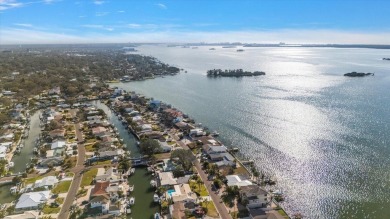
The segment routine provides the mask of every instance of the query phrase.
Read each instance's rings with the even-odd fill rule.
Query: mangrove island
[[[265,72],[259,71],[250,72],[248,71],[244,71],[241,69],[229,70],[213,69],[207,71],[207,76],[210,77],[235,77],[252,76],[265,75]]]
[[[355,72],[352,72],[344,74],[344,76],[353,77],[362,77],[371,75],[374,76],[374,73],[361,73]]]

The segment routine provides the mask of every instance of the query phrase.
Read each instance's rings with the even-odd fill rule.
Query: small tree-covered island
[[[344,76],[353,77],[358,77],[371,76],[369,75],[374,76],[374,73],[361,73],[355,72],[352,72],[344,74]]]
[[[254,76],[265,75],[265,72],[259,71],[249,72],[251,71],[244,71],[241,69],[235,69],[231,70],[225,69],[227,70],[217,69],[207,70],[207,76],[210,77],[237,77],[250,76]]]

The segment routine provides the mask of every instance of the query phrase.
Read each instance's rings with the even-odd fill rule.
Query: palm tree
[[[198,185],[198,190],[200,196],[201,190],[201,186],[203,183],[203,182],[199,176],[197,180],[196,181],[196,182]]]

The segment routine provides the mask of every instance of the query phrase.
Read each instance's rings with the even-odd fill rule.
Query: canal
[[[129,179],[129,184],[134,186],[133,197],[135,197],[135,204],[132,208],[132,213],[126,217],[129,218],[136,218],[134,219],[143,218],[150,218],[152,219],[154,214],[159,211],[159,205],[155,204],[153,201],[154,190],[150,188],[150,181],[152,176],[147,171],[145,167],[136,168],[135,172]],[[117,128],[120,136],[123,140],[127,150],[131,152],[130,156],[134,157],[138,157],[140,154],[139,150],[136,144],[137,140],[133,135],[128,133],[128,132],[119,120],[117,116],[104,104],[99,101],[94,101],[91,103],[98,108],[104,110],[107,116],[109,121]]]
[[[10,203],[16,199],[16,196],[11,194],[10,189],[13,186],[12,183],[6,183],[8,184],[4,184],[0,185],[0,204]]]
[[[20,173],[25,172],[26,168],[31,162],[31,160],[30,160],[33,156],[33,152],[35,145],[35,141],[40,134],[41,133],[40,122],[39,116],[41,111],[36,111],[31,117],[30,123],[29,136],[21,141],[24,146],[21,150],[20,154],[18,154],[14,155],[11,161],[14,162],[13,172],[16,173]]]

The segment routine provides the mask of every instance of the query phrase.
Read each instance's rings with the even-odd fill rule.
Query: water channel
[[[151,175],[147,171],[145,167],[136,168],[135,173],[129,179],[129,184],[134,186],[133,197],[135,197],[135,204],[132,208],[132,213],[126,217],[128,218],[150,218],[152,219],[154,214],[159,210],[159,206],[153,202],[153,198],[154,190],[150,186]],[[136,145],[137,140],[133,135],[128,133],[128,132],[119,120],[117,116],[104,104],[99,101],[94,101],[91,103],[98,108],[104,110],[110,123],[114,125],[118,130],[120,136],[123,140],[127,150],[131,152],[131,157],[138,157],[140,154],[138,149]]]
[[[15,173],[21,173],[25,171],[27,166],[31,163],[30,160],[33,156],[33,152],[35,145],[35,141],[40,134],[41,133],[39,116],[41,112],[40,111],[36,111],[31,117],[30,124],[29,136],[25,139],[22,140],[22,144],[24,144],[24,146],[21,150],[20,154],[18,154],[14,155],[11,161],[14,162],[14,166],[12,170]]]

